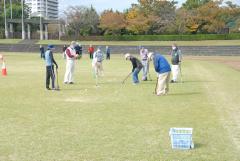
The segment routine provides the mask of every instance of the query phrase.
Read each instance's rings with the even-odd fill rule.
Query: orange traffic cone
[[[3,60],[2,67],[2,76],[7,76],[7,71],[6,66],[4,61]]]

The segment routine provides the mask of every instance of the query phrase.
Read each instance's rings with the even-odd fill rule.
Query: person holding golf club
[[[55,79],[54,64],[55,64],[57,70],[58,68],[58,66],[53,56],[53,54],[54,46],[52,45],[48,45],[47,50],[45,53],[46,70],[46,88],[47,90],[51,90],[49,87],[50,82],[50,78],[51,78],[52,86],[52,91],[53,90],[57,89],[55,87]]]
[[[73,78],[75,63],[75,59],[77,59],[78,55],[77,55],[75,50],[76,42],[74,41],[72,41],[70,45],[66,50],[65,52],[66,56],[66,70],[64,78],[64,83],[67,84],[73,84],[74,82],[73,80],[74,76]]]
[[[125,55],[125,59],[131,61],[132,65],[132,73],[131,71],[133,83],[135,85],[139,84],[138,73],[139,75],[139,73],[143,67],[142,63],[135,57],[128,53],[126,54]]]
[[[142,81],[147,81],[147,78],[149,66],[148,56],[147,53],[148,55],[148,50],[143,47],[140,49],[140,54],[141,60],[143,67],[143,72]]]
[[[173,44],[172,47],[171,54],[172,72],[172,78],[171,83],[176,83],[178,79],[181,68],[182,55],[180,50],[178,48],[176,44]]]
[[[163,56],[158,53],[154,53],[150,52],[148,55],[149,62],[150,61],[154,60],[153,61],[154,66],[156,73],[157,71],[158,77],[155,89],[155,95],[156,93],[158,97],[159,96],[166,95],[168,93],[169,89],[169,83],[171,71],[170,65],[164,56]]]
[[[95,51],[93,55],[92,66],[94,70],[95,77],[96,79],[100,76],[103,76],[103,68],[102,63],[104,59],[104,55],[100,48],[99,46],[96,52]]]

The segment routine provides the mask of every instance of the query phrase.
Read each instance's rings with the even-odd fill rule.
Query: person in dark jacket
[[[77,56],[78,54],[78,58],[79,60],[82,56],[82,45],[78,43],[77,43],[75,47],[74,46]]]
[[[132,64],[132,76],[133,84],[135,85],[139,83],[138,75],[141,70],[143,67],[142,63],[135,57],[128,53],[126,55],[125,53],[125,58],[126,60],[130,60]]]
[[[109,46],[106,46],[106,59],[109,60],[110,60],[110,50]]]
[[[44,58],[45,54],[44,56],[45,50],[44,48],[41,44],[39,49],[40,51],[40,56],[43,60]]]
[[[53,56],[53,52],[54,46],[52,45],[48,45],[47,50],[45,53],[46,70],[46,88],[47,90],[51,90],[49,87],[50,81],[50,77],[52,81],[51,80],[52,84],[52,91],[53,90],[57,89],[55,87],[55,80],[54,65],[54,63],[57,69],[58,67],[58,66]]]
[[[176,44],[173,44],[172,47],[171,55],[172,71],[172,78],[171,83],[176,83],[178,79],[181,69],[181,64],[182,58],[181,49],[180,51]]]
[[[155,93],[159,96],[166,95],[168,93],[169,89],[169,82],[171,73],[171,69],[170,65],[166,59],[165,57],[158,53],[152,53],[152,52],[148,54],[149,61],[153,60],[154,67],[156,72],[157,72],[158,76],[158,80],[157,82],[156,89]]]

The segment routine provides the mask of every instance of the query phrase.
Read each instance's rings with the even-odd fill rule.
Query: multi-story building
[[[58,19],[58,0],[25,0],[25,4],[29,6],[30,11],[30,15],[31,17],[35,16],[39,17],[39,16],[43,17],[47,19]]]

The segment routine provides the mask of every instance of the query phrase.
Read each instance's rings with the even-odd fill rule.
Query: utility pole
[[[4,12],[5,26],[5,36],[8,40],[9,37],[7,23],[6,10],[6,4],[5,0],[4,1]]]
[[[25,33],[24,20],[24,0],[21,0],[22,10],[22,39],[25,40]]]
[[[40,0],[40,40],[43,40],[43,31],[42,18],[42,0]]]

